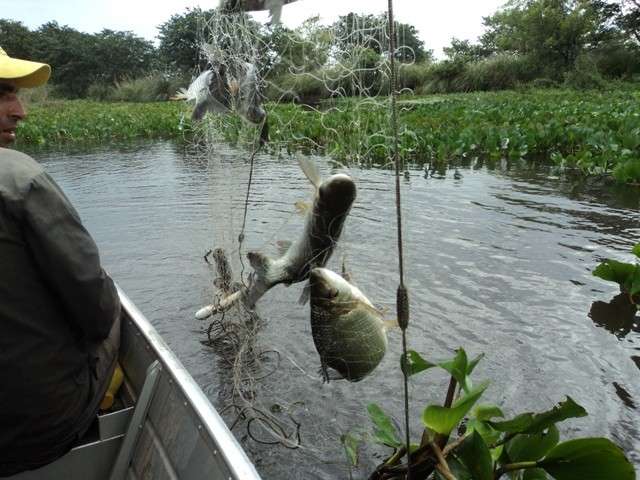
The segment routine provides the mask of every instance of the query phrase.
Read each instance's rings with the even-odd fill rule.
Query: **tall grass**
[[[169,75],[159,72],[142,77],[122,80],[117,82],[113,85],[107,85],[103,83],[94,83],[88,88],[87,97],[94,100],[105,101],[130,102],[152,102],[166,100],[176,93],[179,88],[186,87],[189,83],[189,79],[182,76]]]

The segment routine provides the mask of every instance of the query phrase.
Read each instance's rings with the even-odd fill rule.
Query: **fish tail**
[[[393,318],[395,319],[384,319],[383,322],[383,327],[385,331],[391,330],[392,329],[399,328],[399,323],[397,318]]]

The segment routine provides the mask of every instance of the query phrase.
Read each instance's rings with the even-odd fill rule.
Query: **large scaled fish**
[[[271,19],[270,22],[272,25],[279,24],[283,6],[297,0],[220,0],[220,7],[226,12],[249,11],[254,11],[269,10]]]
[[[254,270],[248,286],[222,299],[218,305],[205,306],[196,313],[196,318],[203,319],[213,314],[224,311],[240,300],[249,308],[253,308],[258,300],[273,286],[283,283],[289,285],[307,280],[312,268],[325,266],[333,252],[341,233],[346,219],[356,196],[356,187],[352,178],[345,174],[335,174],[323,181],[315,165],[309,160],[300,160],[301,169],[316,188],[311,209],[307,211],[303,233],[294,244],[285,244],[281,257],[271,258],[259,252],[248,252],[247,257]],[[306,288],[300,302],[305,303],[308,294],[308,288]]]
[[[224,65],[220,65],[219,67],[203,71],[189,86],[186,90],[182,88],[170,99],[177,100],[195,101],[194,108],[192,114],[192,120],[197,121],[201,120],[208,110],[215,113],[228,113],[231,109],[231,96],[228,84],[226,72]]]
[[[361,380],[376,368],[384,356],[387,348],[386,330],[398,324],[394,321],[384,320],[381,312],[377,310],[361,291],[338,274],[325,268],[314,268],[309,274],[312,336],[321,361],[321,372],[326,383],[330,380],[328,367],[340,373],[340,377],[353,382]]]

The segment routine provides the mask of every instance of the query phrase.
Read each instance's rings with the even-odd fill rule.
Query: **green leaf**
[[[489,382],[485,382],[454,402],[451,408],[434,405],[428,406],[423,412],[422,419],[425,426],[441,434],[448,435],[464,417],[483,393]]]
[[[470,419],[467,423],[467,433],[471,433],[477,431],[483,438],[488,445],[496,443],[499,439],[502,433],[494,429],[484,421],[482,421],[475,419]]]
[[[506,448],[509,458],[512,462],[535,461],[544,457],[559,441],[559,433],[556,426],[552,425],[547,431],[534,434],[521,434],[517,435],[506,444]]]
[[[474,408],[473,414],[477,419],[481,421],[488,420],[495,417],[504,417],[504,414],[498,406],[491,404],[480,404]]]
[[[451,472],[457,480],[474,480],[473,476],[464,464],[454,457],[447,457],[447,463]],[[437,470],[435,473],[435,478],[438,480],[445,480]]]
[[[471,374],[479,362],[484,356],[484,352],[480,354],[468,363],[467,370],[467,375],[471,375]]]
[[[595,276],[608,281],[612,281],[624,286],[630,279],[634,273],[636,266],[631,264],[609,259],[604,261],[594,269],[593,274]]]
[[[542,432],[554,424],[570,418],[576,418],[586,416],[587,414],[586,410],[567,396],[567,399],[550,410],[538,414],[530,413],[520,414],[511,420],[500,422],[489,421],[488,423],[495,429],[503,432],[514,433],[533,434]]]
[[[388,416],[385,413],[377,404],[373,403],[366,406],[371,419],[375,426],[374,431],[374,440],[378,443],[394,448],[398,448],[402,446],[402,443],[397,439],[395,427]]]
[[[631,251],[636,257],[640,258],[640,243],[634,245]]]
[[[522,480],[548,480],[548,476],[543,469],[535,468],[531,469],[528,469],[523,472]]]
[[[464,464],[471,473],[474,480],[493,480],[493,461],[489,450],[481,435],[477,432],[473,432],[471,435],[467,436],[460,446],[455,450],[455,454]]]
[[[362,441],[362,439],[351,434],[347,433],[348,434],[343,434],[340,438],[342,444],[345,450],[347,457],[353,466],[357,466],[358,460],[358,454],[357,452],[359,445]]]
[[[629,292],[631,295],[635,295],[640,292],[640,265],[637,265],[633,274],[630,279]]]
[[[636,480],[634,468],[619,448],[609,440],[604,438],[582,438],[561,443],[552,449],[549,454],[538,464],[556,480]]]
[[[409,376],[414,375],[423,371],[438,366],[422,358],[420,354],[412,350],[408,350],[406,358],[405,356],[401,356],[401,370]]]
[[[438,363],[441,368],[445,369],[461,386],[467,393],[470,388],[467,375],[468,362],[466,352],[461,348],[456,351],[456,355],[453,359]]]

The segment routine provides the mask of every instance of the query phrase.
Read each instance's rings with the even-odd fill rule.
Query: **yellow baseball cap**
[[[50,77],[51,69],[49,65],[41,63],[9,57],[5,50],[0,47],[0,79],[10,80],[19,88],[37,87],[46,83]]]

